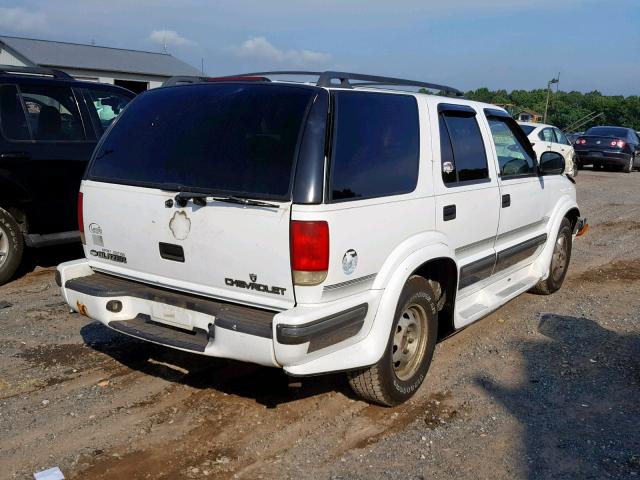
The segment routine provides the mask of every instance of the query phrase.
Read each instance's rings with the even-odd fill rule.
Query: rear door
[[[31,82],[21,81],[19,87],[23,103],[27,113],[28,126],[30,130],[32,141],[22,144],[24,156],[16,173],[28,187],[33,199],[30,214],[31,232],[42,234],[77,230],[76,202],[81,180],[96,142],[93,130],[90,125],[85,125],[80,109],[76,92],[66,84],[59,83]]]
[[[440,139],[440,155],[435,154],[435,158],[440,158],[441,162],[434,165],[434,182],[436,193],[436,229],[446,234],[451,245],[455,249],[456,257],[459,267],[459,289],[469,293],[480,288],[492,273],[495,261],[494,243],[499,221],[500,200],[497,175],[493,163],[488,161],[486,146],[491,140],[486,129],[481,129],[475,109],[467,105],[440,103],[437,112],[432,112],[432,125],[438,126],[437,136],[434,132],[433,137]]]
[[[214,83],[161,88],[143,93],[130,104],[98,146],[83,189],[84,225],[87,239],[86,254],[94,268],[177,289],[260,306],[287,308],[294,304],[289,242],[292,185],[296,155],[307,112],[319,90],[312,87],[255,83]]]

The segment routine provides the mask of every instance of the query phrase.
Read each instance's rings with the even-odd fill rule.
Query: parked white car
[[[564,175],[564,158],[553,151],[542,153],[538,169],[529,141],[509,113],[497,107],[463,99],[380,88],[389,85],[435,88],[458,94],[453,88],[418,82],[339,72],[324,72],[315,84],[264,80],[257,74],[150,90],[138,96],[117,119],[98,146],[81,187],[79,214],[86,258],[59,265],[56,279],[70,308],[125,334],[182,350],[282,368],[291,376],[308,376],[331,372],[347,372],[353,390],[365,399],[384,405],[400,404],[416,392],[427,374],[437,339],[478,320],[515,297],[532,289],[547,295],[559,289],[568,269],[574,235],[586,228],[577,206],[574,184]]]
[[[571,143],[563,132],[558,128],[554,126],[546,124],[526,122],[518,122],[530,141],[539,159],[544,152],[551,151],[561,154],[565,160],[565,173],[574,177],[578,175],[578,166],[575,160],[575,152]]]

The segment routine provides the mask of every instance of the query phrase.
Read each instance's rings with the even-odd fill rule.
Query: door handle
[[[453,205],[449,205],[444,207],[443,210],[443,221],[447,221],[452,220],[456,218],[456,206],[455,204]]]
[[[511,205],[511,201],[510,194],[506,194],[502,195],[502,208],[505,208],[510,206]]]
[[[0,153],[0,159],[31,159],[30,155],[26,152],[3,152],[5,153]]]

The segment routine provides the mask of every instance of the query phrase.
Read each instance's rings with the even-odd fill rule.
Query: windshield
[[[526,135],[528,135],[536,128],[535,126],[525,125],[520,125],[521,129],[523,130]]]
[[[187,189],[259,197],[287,199],[289,195],[295,155],[307,107],[315,95],[315,88],[286,85],[227,83],[160,88],[149,91],[136,98],[117,120],[96,151],[87,178],[93,180],[169,189],[180,187]]]
[[[627,134],[627,130],[625,128],[617,127],[593,127],[587,130],[586,135],[600,136],[609,137],[620,137],[624,138]]]

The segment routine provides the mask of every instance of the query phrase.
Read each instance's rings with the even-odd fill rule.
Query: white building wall
[[[148,84],[148,88],[155,88],[160,86],[168,77],[138,74],[133,73],[113,72],[67,68],[65,67],[51,66],[49,67],[59,69],[78,79],[86,81],[93,81],[103,83],[114,84],[114,79],[145,82]]]
[[[27,65],[9,52],[9,51],[5,50],[0,44],[0,65],[23,66]]]

